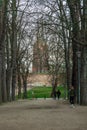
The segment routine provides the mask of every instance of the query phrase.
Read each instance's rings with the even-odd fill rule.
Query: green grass
[[[51,97],[50,94],[51,96],[52,87],[36,87],[34,88],[33,88],[27,92],[27,98],[29,98],[29,99],[34,97],[35,98],[50,98]],[[67,92],[65,88],[61,86],[57,87],[56,91],[58,88],[61,92],[61,94],[60,98],[65,98],[66,96],[66,92]],[[32,96],[32,91],[34,93]]]

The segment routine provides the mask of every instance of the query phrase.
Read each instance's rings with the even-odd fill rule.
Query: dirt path
[[[45,99],[39,99],[37,100],[22,100],[10,103],[4,104],[0,106],[0,130],[87,130],[87,106],[76,106],[75,108],[71,108],[67,101],[61,100],[59,101],[51,99],[47,100],[49,99],[43,100]]]

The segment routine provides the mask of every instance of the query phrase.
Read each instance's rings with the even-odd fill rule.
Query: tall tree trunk
[[[73,58],[72,62],[73,60],[72,73],[72,86],[74,86],[75,90],[76,98],[75,96],[75,100],[78,104],[79,103],[79,99],[78,90],[78,62],[77,53],[78,49],[77,44],[76,42],[72,40],[73,56],[72,60]]]
[[[23,84],[23,98],[27,98],[27,84],[28,72],[25,68],[26,67],[22,68],[23,70],[22,76]]]
[[[16,0],[12,0],[12,37],[11,42],[12,56],[12,100],[15,100],[15,95],[16,81],[16,57],[17,43],[17,32],[16,28],[17,30],[16,25],[16,19],[17,15],[16,8]]]
[[[68,43],[67,43],[65,38],[64,39],[64,45],[65,53],[65,57],[66,71],[66,79],[68,91],[71,85],[71,74],[70,61],[70,42],[68,38]],[[64,38],[65,36],[65,33],[63,28],[63,32]]]
[[[0,1],[0,104],[2,101],[2,58],[3,46],[3,42],[4,38],[2,37],[3,35],[3,12],[2,14],[3,10],[3,3],[4,2]]]
[[[57,75],[53,74],[52,77],[52,88],[51,97],[54,97],[55,95],[56,90],[58,82],[58,73]],[[57,71],[56,70],[56,72],[57,72]]]
[[[81,97],[81,104],[83,105],[87,105],[87,46],[84,46],[82,49],[82,53],[81,64],[82,62],[81,67],[81,94],[79,95],[81,95],[80,99]]]
[[[2,79],[1,77],[2,81],[2,101],[5,102],[7,101],[7,95],[6,82],[6,72],[5,63],[6,65],[5,58],[5,45],[3,48],[2,61]]]
[[[12,69],[11,68],[7,68],[6,79],[7,92],[7,100],[10,101],[11,101],[12,96],[11,98],[12,91],[11,93],[12,89],[11,91],[12,87],[11,89],[12,85]]]
[[[57,4],[58,4],[60,10],[60,14],[62,27],[62,32],[63,38],[64,48],[65,58],[66,72],[66,82],[68,90],[69,90],[69,89],[71,85],[71,75],[70,60],[70,48],[71,50],[70,44],[71,40],[70,42],[71,35],[70,37],[71,32],[70,34],[71,29],[69,26],[70,24],[70,22],[68,21],[66,13],[63,7],[63,3],[62,0],[59,0],[59,3],[58,0],[57,0]],[[68,30],[64,28],[64,27],[66,23],[66,27],[70,29],[70,30]],[[69,31],[69,35],[68,33]],[[67,39],[66,37],[67,35]]]
[[[6,59],[7,63],[6,76],[6,81],[7,95],[7,100],[10,101],[11,101],[11,95],[12,81],[12,73],[11,60],[11,53],[10,55],[11,49],[10,50],[11,46],[11,39],[10,41],[11,37],[11,31],[9,25],[9,20],[8,22],[9,16],[8,14],[6,17],[6,23],[7,21],[6,26],[6,57],[7,61]],[[9,1],[10,0],[7,0],[7,6],[9,2]],[[7,7],[7,9],[8,9],[8,8]]]
[[[6,75],[5,60],[5,28],[6,22],[5,24],[6,20],[6,11],[5,13],[6,9],[7,4],[6,6],[7,3],[7,0],[2,0],[4,1],[1,0],[0,3],[0,102],[4,101],[5,103],[7,101],[6,86]]]
[[[87,0],[83,0],[83,11],[82,26],[82,31],[83,35],[82,40],[83,42],[82,49],[81,64],[81,95],[80,93],[81,97],[80,96],[81,100],[81,104],[83,105],[87,105]]]
[[[18,98],[21,98],[21,85],[22,87],[21,81],[21,77],[19,73],[18,75]]]
[[[7,100],[10,101],[11,99],[10,90],[11,92],[11,83],[10,85],[11,79],[12,74],[10,61],[10,57],[9,50],[10,52],[9,48],[9,44],[8,31],[7,31],[6,38],[6,47],[7,61],[7,65],[6,76],[6,80],[7,94]],[[5,29],[7,30],[8,30],[9,29]],[[7,25],[7,27],[8,27],[8,26]]]
[[[26,99],[27,97],[27,80],[24,76],[23,78],[23,98]]]
[[[21,85],[22,87],[21,80],[21,76],[20,69],[20,65],[17,65],[17,70],[18,82],[18,98],[21,98]]]
[[[0,47],[0,103],[2,103],[2,86],[1,88],[2,84],[2,79],[1,81],[2,73],[2,53],[1,44]]]

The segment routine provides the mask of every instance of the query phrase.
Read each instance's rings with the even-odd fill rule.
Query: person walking
[[[58,90],[56,93],[58,98],[58,100],[59,100],[61,93],[59,89]]]
[[[72,85],[69,91],[70,103],[72,106],[73,108],[74,106],[75,95],[75,91],[73,86]]]
[[[56,92],[55,90],[53,95],[54,99],[56,99]]]

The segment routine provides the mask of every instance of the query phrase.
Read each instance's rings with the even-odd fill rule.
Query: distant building
[[[34,45],[33,48],[33,62],[32,67],[33,73],[43,73],[48,71],[48,48],[47,44],[40,39],[38,39]]]

